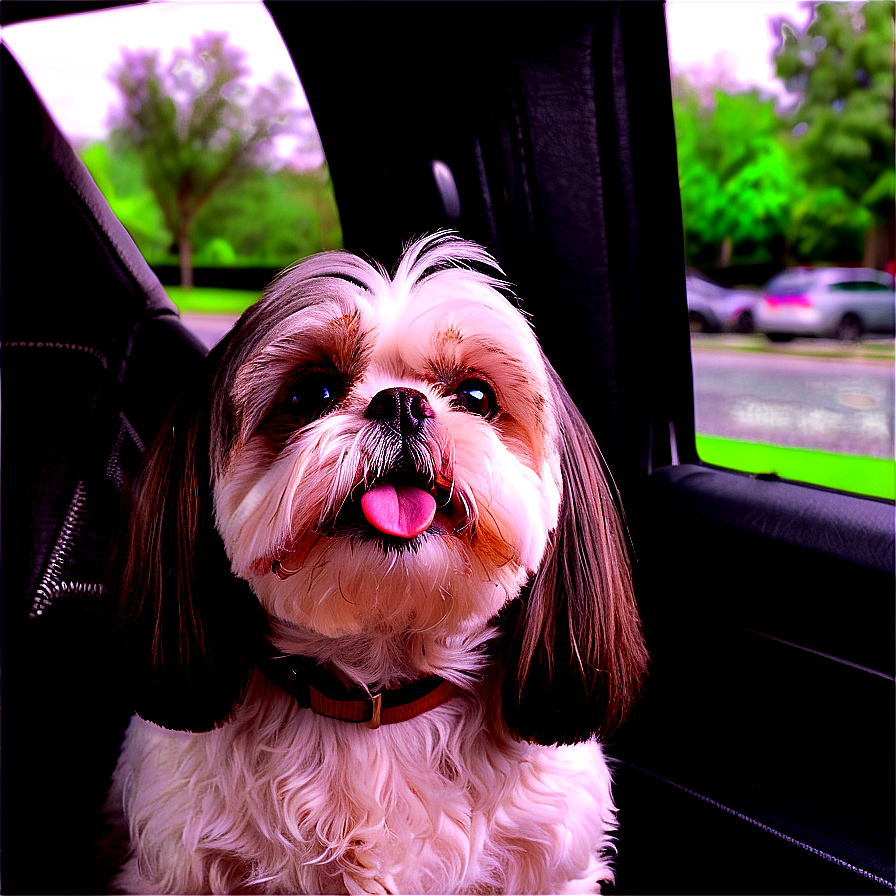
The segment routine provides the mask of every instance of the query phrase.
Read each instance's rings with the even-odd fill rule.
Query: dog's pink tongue
[[[362,496],[361,503],[362,510],[367,521],[384,534],[409,539],[425,531],[432,523],[436,510],[436,499],[428,492],[413,486],[400,484],[396,485],[386,482],[381,482]]]

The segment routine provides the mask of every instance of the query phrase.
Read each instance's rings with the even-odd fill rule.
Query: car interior
[[[320,133],[335,190],[346,246],[390,267],[412,237],[444,227],[480,242],[497,257],[555,368],[595,433],[617,485],[629,529],[637,594],[651,660],[648,682],[636,709],[605,749],[614,762],[618,822],[615,893],[850,894],[894,891],[894,508],[891,502],[708,466],[697,456],[681,212],[663,2],[471,4],[314,4],[315,28],[306,27],[306,4],[272,1],[266,5],[292,56]],[[101,893],[105,871],[95,859],[103,799],[129,713],[128,683],[114,676],[112,636],[101,583],[120,517],[120,497],[181,387],[204,353],[9,51],[2,50],[2,546],[2,878],[4,893]],[[115,5],[3,0],[1,24]]]

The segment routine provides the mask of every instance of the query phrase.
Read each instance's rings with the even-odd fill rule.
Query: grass
[[[188,291],[176,286],[167,286],[166,291],[174,303],[182,313],[226,314],[227,315],[240,314],[260,297],[261,291],[231,289],[208,287],[194,287]]]
[[[822,451],[746,442],[698,434],[697,447],[700,458],[707,463],[732,469],[761,474],[776,474],[781,477],[855,493],[889,499],[896,499],[896,461],[889,459],[830,453]]]
[[[758,334],[736,335],[727,334],[723,335],[712,334],[692,336],[691,343],[692,350],[729,351],[768,354],[775,354],[816,358],[853,360],[860,359],[894,361],[894,343],[892,339],[877,341],[864,341],[854,344],[843,344],[828,340],[801,338],[788,343],[772,343],[765,336]]]

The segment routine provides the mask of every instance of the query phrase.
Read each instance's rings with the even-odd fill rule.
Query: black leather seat
[[[180,324],[176,310],[6,48],[2,48],[2,252],[0,326],[2,341],[2,762],[3,893],[88,893],[101,891],[94,862],[101,806],[129,712],[111,665],[112,644],[102,582],[109,546],[119,523],[121,493],[184,380],[204,354],[199,342]]]

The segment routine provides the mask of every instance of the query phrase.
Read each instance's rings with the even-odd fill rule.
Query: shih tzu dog
[[[126,736],[107,807],[125,851],[113,886],[129,893],[592,893],[613,877],[609,857],[615,825],[610,776],[599,742],[620,723],[638,689],[646,662],[623,530],[593,437],[545,358],[489,254],[475,245],[443,232],[419,241],[404,254],[393,276],[344,251],[314,256],[283,273],[208,357],[204,376],[188,384],[145,461],[119,549],[114,584],[121,597],[120,630],[137,712]]]

